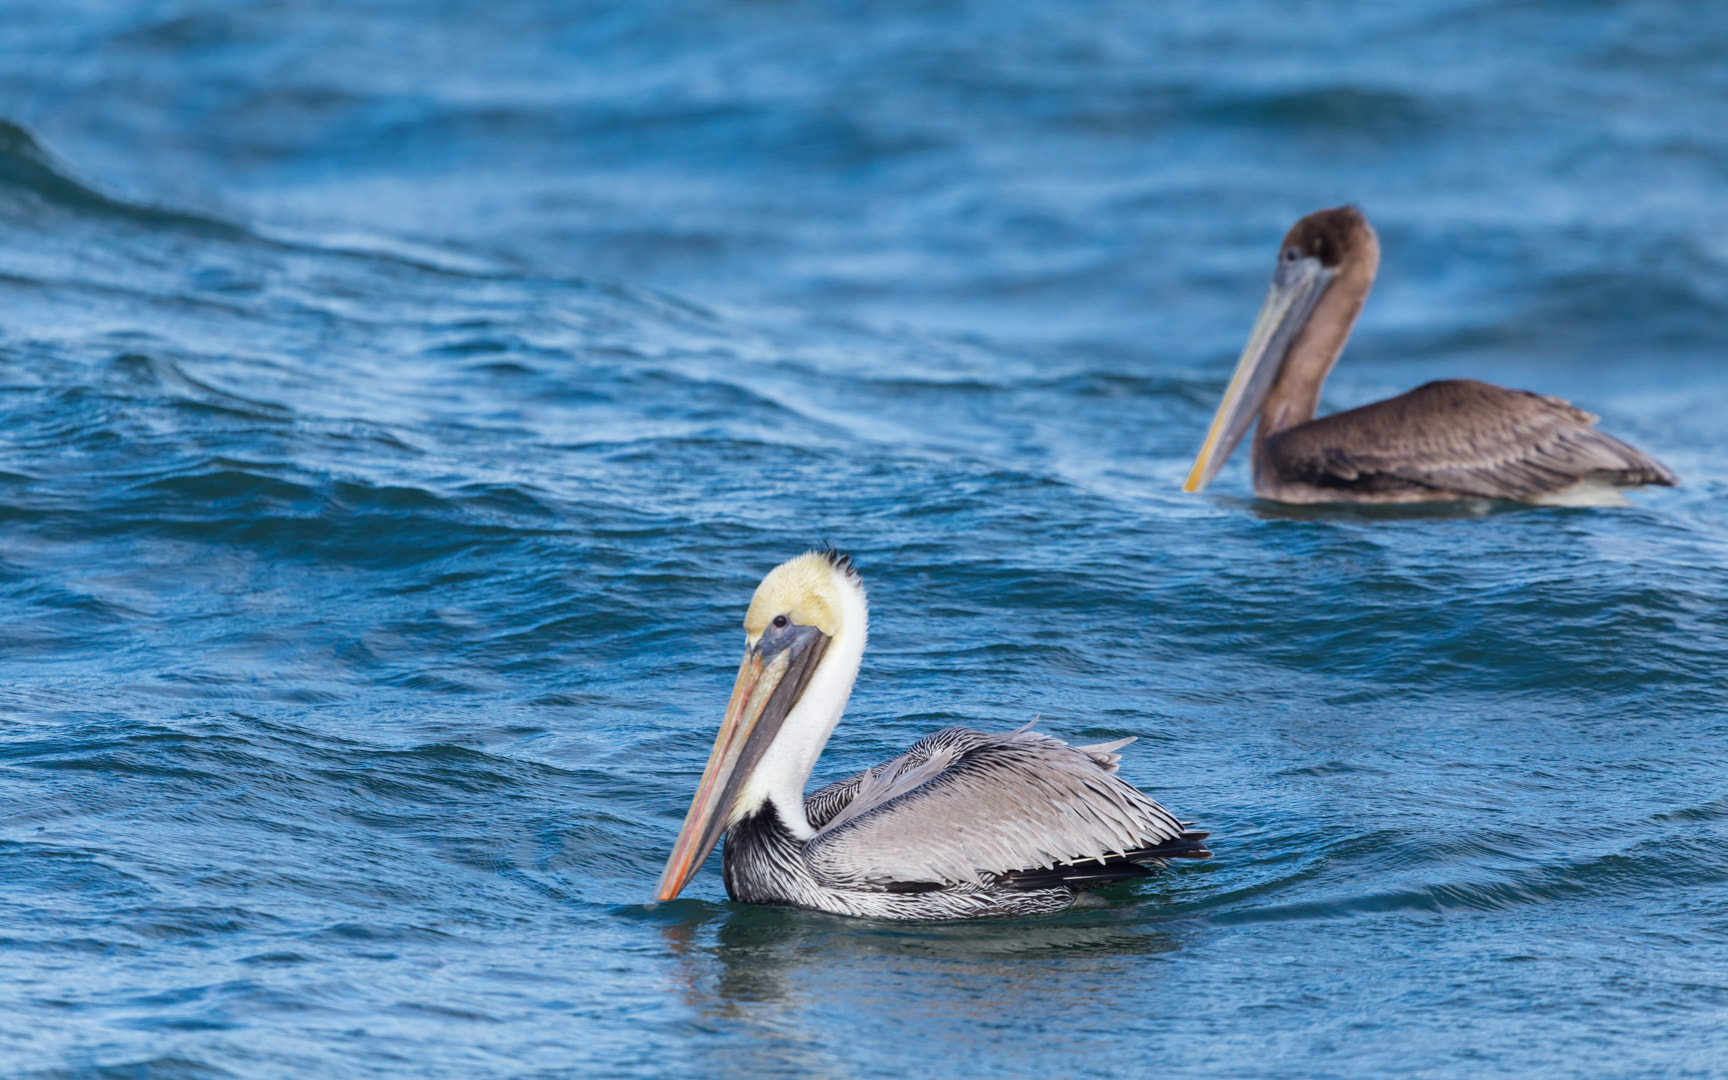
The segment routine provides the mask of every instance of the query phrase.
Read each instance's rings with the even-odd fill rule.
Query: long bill
[[[733,804],[803,691],[827,647],[828,637],[815,627],[792,625],[769,641],[768,637],[746,649],[726,712],[699,785],[656,890],[656,901],[673,900],[705,860],[733,819]]]
[[[1310,256],[1292,263],[1280,265],[1206,437],[1182,489],[1190,493],[1202,491],[1229,458],[1261,410],[1289,348],[1335,273]]]

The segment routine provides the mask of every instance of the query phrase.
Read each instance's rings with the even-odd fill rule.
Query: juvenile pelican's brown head
[[[1182,489],[1200,492],[1227,460],[1257,416],[1263,417],[1262,435],[1313,418],[1322,382],[1343,348],[1377,270],[1380,250],[1375,232],[1354,205],[1316,211],[1299,220],[1284,236],[1270,289],[1211,426]]]
[[[773,797],[790,827],[808,829],[802,814],[802,787],[846,702],[868,632],[864,591],[848,557],[828,550],[808,552],[773,569],[757,587],[745,617],[746,648],[727,711],[696,793],[657,889],[656,900],[670,900],[678,894],[729,826]]]
[[[1377,236],[1358,207],[1347,205],[1314,212],[1299,220],[1286,234],[1280,248],[1280,263],[1302,258],[1313,258],[1329,269],[1337,271],[1348,265],[1369,259],[1369,278],[1378,262]]]

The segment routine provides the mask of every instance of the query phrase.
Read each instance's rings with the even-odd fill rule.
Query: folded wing
[[[954,727],[928,737],[891,762],[814,794],[806,807],[823,812],[816,836],[805,844],[805,860],[819,880],[840,888],[889,888],[906,883],[980,884],[1014,874],[1089,860],[1117,863],[1149,848],[1166,852],[1186,835],[1182,824],[1160,805],[1114,775],[1114,745],[1078,748],[1029,730],[993,735]],[[1187,849],[1203,852],[1196,840]]]
[[[1487,499],[1530,500],[1591,479],[1618,486],[1677,484],[1675,475],[1654,458],[1594,428],[1595,417],[1559,399],[1470,380],[1447,380],[1426,384],[1403,395],[1311,421],[1270,437],[1265,444],[1269,462],[1283,480],[1333,488],[1384,491],[1419,488]]]

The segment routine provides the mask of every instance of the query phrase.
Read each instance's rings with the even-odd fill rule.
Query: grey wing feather
[[[934,755],[947,755],[953,742],[950,734],[963,729],[943,730],[921,739],[901,755],[884,764],[826,786],[807,796],[805,800],[806,817],[811,826],[819,830],[853,803],[862,787],[873,778],[879,785],[884,777],[890,777],[923,764]],[[1109,751],[1134,740],[1130,739],[1085,750]]]
[[[854,799],[865,777],[869,774],[869,770],[829,785],[807,796],[804,803],[806,818],[812,826],[819,829]]]
[[[1137,736],[1131,736],[1106,743],[1075,747],[1075,749],[1091,757],[1100,766],[1112,773],[1118,772],[1121,755],[1115,752],[1136,741]]]
[[[861,885],[919,881],[980,884],[991,876],[1114,855],[1150,847],[1183,835],[1183,826],[1167,810],[1117,777],[1097,757],[1115,747],[1079,749],[1037,732],[1025,731],[991,735],[954,727],[935,734],[896,760],[862,775],[855,797],[805,844],[806,863],[819,878],[837,884]]]
[[[1322,486],[1393,490],[1413,486],[1490,499],[1526,499],[1558,491],[1586,479],[1601,479],[1617,485],[1676,484],[1677,477],[1657,460],[1593,427],[1596,417],[1557,398],[1503,388],[1472,380],[1446,380],[1427,384],[1397,397],[1318,419],[1269,437],[1265,447],[1280,478]]]

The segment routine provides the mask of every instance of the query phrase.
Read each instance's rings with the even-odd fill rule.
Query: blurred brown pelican
[[[1190,493],[1204,489],[1258,417],[1252,452],[1253,487],[1259,497],[1289,503],[1404,503],[1483,499],[1562,505],[1624,505],[1622,490],[1646,484],[1675,485],[1678,477],[1650,456],[1593,428],[1595,417],[1556,398],[1460,378],[1431,382],[1397,397],[1315,419],[1321,386],[1343,349],[1374,279],[1380,257],[1376,234],[1356,208],[1347,206],[1315,212],[1297,222],[1284,238],[1272,285],[1205,441],[1183,486]]]
[[[827,550],[807,553],[772,570],[756,590],[745,619],[746,649],[726,716],[656,893],[659,902],[675,898],[724,833],[723,874],[729,897],[738,902],[793,905],[853,916],[899,919],[943,919],[1050,912],[1070,906],[1082,890],[1153,872],[1166,858],[1207,858],[1206,833],[1189,830],[1164,808],[1116,776],[1117,750],[1131,740],[1079,748],[1025,729],[996,735],[950,727],[919,741],[897,758],[805,797],[802,790],[848,699],[864,652],[868,618],[865,591],[848,558]]]

